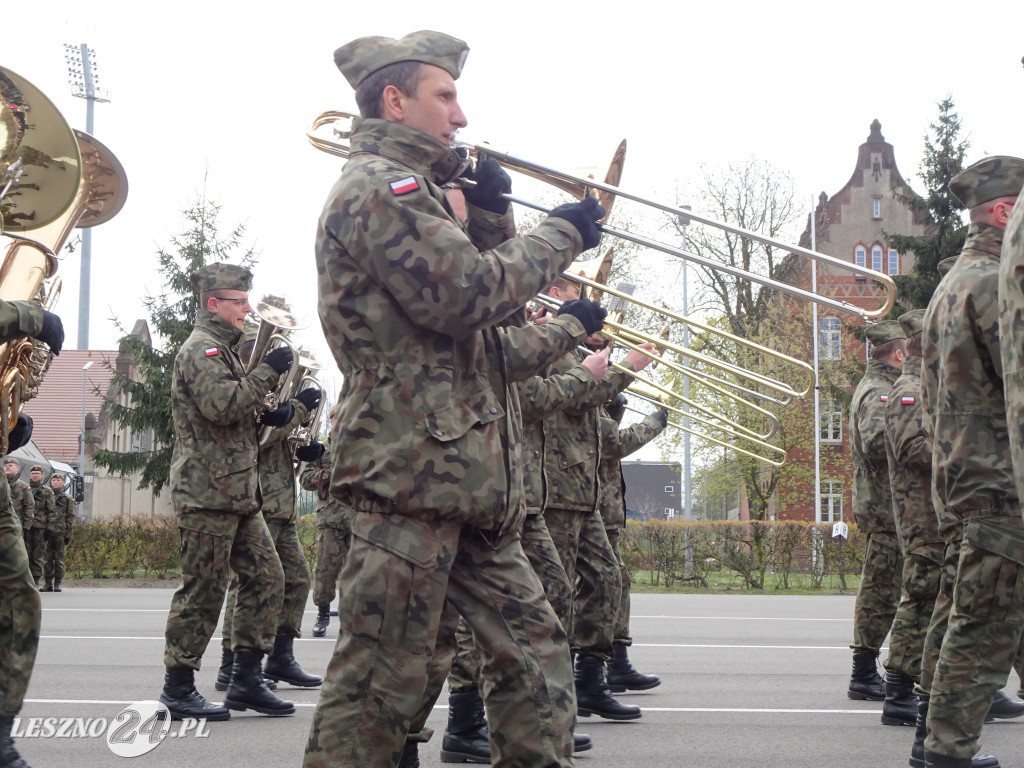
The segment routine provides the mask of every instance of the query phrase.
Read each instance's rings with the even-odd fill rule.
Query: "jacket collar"
[[[963,250],[972,249],[994,256],[998,261],[1004,236],[1004,231],[989,224],[976,222],[971,224],[968,230]]]
[[[441,187],[455,180],[469,164],[457,151],[425,133],[400,123],[381,119],[356,118],[353,122],[353,129],[350,141],[352,157],[362,154],[378,155],[399,163]]]
[[[231,348],[237,343],[242,334],[241,330],[228,323],[219,316],[211,313],[205,309],[200,309],[197,318],[195,328],[201,328],[226,345]]]

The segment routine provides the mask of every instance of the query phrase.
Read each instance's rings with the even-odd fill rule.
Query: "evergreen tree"
[[[114,424],[135,434],[152,432],[154,439],[148,451],[97,451],[93,457],[95,464],[121,476],[142,472],[139,489],[152,488],[157,495],[169,481],[171,453],[174,441],[174,432],[171,412],[171,387],[174,358],[194,327],[199,306],[199,297],[189,279],[193,272],[207,263],[234,261],[250,268],[257,258],[251,248],[246,248],[239,258],[233,258],[240,249],[244,226],[238,226],[223,240],[218,231],[219,206],[201,196],[182,214],[188,227],[183,234],[171,240],[171,250],[159,249],[158,256],[165,291],[156,296],[147,296],[144,303],[149,314],[153,345],[125,331],[119,346],[135,364],[135,378],[130,378],[122,371],[115,371],[112,383],[122,396],[105,402],[103,406]],[[116,326],[124,333],[125,327],[114,317]]]
[[[893,192],[897,199],[925,215],[929,226],[929,234],[922,236],[911,236],[883,233],[891,245],[902,252],[914,251],[916,262],[911,274],[895,277],[900,305],[893,311],[896,316],[910,309],[926,307],[940,279],[937,264],[944,259],[957,255],[963,247],[967,229],[959,215],[963,207],[950,193],[949,184],[953,177],[962,170],[964,157],[969,145],[969,141],[960,138],[961,123],[951,96],[938,103],[939,111],[937,122],[930,124],[931,136],[925,135],[925,149],[921,170],[927,192],[926,196],[908,196]]]

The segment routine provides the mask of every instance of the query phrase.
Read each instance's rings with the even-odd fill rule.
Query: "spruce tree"
[[[962,170],[964,157],[969,145],[967,140],[960,137],[961,123],[951,96],[938,103],[939,111],[937,122],[930,124],[930,135],[925,135],[925,150],[920,171],[928,193],[924,196],[909,196],[894,192],[898,200],[927,216],[928,234],[921,236],[912,236],[884,233],[890,244],[901,252],[914,251],[916,262],[911,274],[895,277],[900,305],[893,311],[896,316],[910,309],[926,307],[940,279],[937,264],[948,257],[956,256],[963,247],[967,227],[963,224],[960,212],[964,208],[950,193],[949,184],[953,177]]]
[[[235,262],[251,268],[257,258],[251,248],[243,248],[241,241],[245,226],[237,225],[226,238],[221,238],[218,228],[219,206],[201,196],[182,213],[187,228],[181,235],[171,238],[171,250],[159,249],[158,256],[164,289],[158,296],[147,296],[145,300],[153,342],[151,347],[145,340],[126,332],[119,341],[120,347],[135,364],[134,378],[115,370],[112,384],[124,397],[104,402],[103,408],[115,425],[135,434],[152,432],[154,440],[147,451],[121,451],[101,450],[92,455],[95,464],[123,477],[141,471],[140,489],[151,488],[157,495],[169,481],[171,453],[174,441],[174,432],[171,412],[171,387],[174,358],[194,327],[199,306],[199,297],[189,279],[190,275],[205,264],[217,262]],[[114,317],[116,326],[124,332],[125,326]]]

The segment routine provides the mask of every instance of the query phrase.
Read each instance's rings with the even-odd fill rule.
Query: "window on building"
[[[873,205],[872,212],[873,218],[881,218],[880,204],[881,200],[876,197],[873,201]]]
[[[833,523],[842,521],[843,500],[842,493],[842,482],[838,480],[822,480],[820,486],[820,495],[821,517],[823,523]]]
[[[866,261],[866,248],[862,245],[857,245],[855,249],[855,264],[860,267],[865,267]]]
[[[899,254],[896,249],[890,248],[888,251],[888,268],[887,273],[890,275],[899,275]]]
[[[675,517],[675,510],[672,508],[665,508],[665,515],[666,519],[671,519]]]
[[[674,491],[674,486],[670,485],[666,485],[664,491],[666,493],[673,493]]]
[[[841,320],[837,317],[825,317],[820,320],[819,337],[819,359],[826,360],[841,360]]]
[[[131,436],[131,447],[130,449],[132,453],[142,453],[150,451],[149,440],[149,433],[148,432],[133,432]]]
[[[821,442],[840,442],[842,438],[842,427],[843,415],[841,405],[831,398],[823,398],[820,403],[820,426],[819,433]]]
[[[882,256],[883,250],[880,245],[875,245],[872,247],[871,258],[872,256],[871,269],[882,273],[883,267],[883,263]]]

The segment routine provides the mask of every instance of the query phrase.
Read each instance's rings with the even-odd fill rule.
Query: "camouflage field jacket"
[[[332,433],[335,455],[331,494],[359,509],[366,505],[379,512],[455,520],[486,528],[499,527],[522,510],[522,461],[517,397],[509,384],[536,372],[537,358],[551,347],[551,334],[563,333],[563,345],[573,343],[566,324],[551,329],[521,328],[513,345],[496,328],[554,280],[582,248],[581,234],[565,220],[546,219],[527,235],[504,240],[511,228],[511,213],[489,216],[471,206],[466,226],[454,213],[441,187],[461,170],[463,162],[453,150],[413,128],[384,120],[356,120],[351,141],[352,155],[325,206],[317,229],[316,260],[319,279],[319,311],[326,339],[345,378]]]
[[[0,343],[41,332],[43,324],[43,311],[37,303],[30,301],[6,301],[0,300]],[[10,485],[3,482],[0,486],[0,507],[5,506],[11,502]]]
[[[1000,311],[1000,347],[1004,381],[1007,421],[1012,426],[1008,435],[1010,443],[1019,499],[1024,499],[1024,204],[1017,204],[1014,208],[1003,240],[1000,259],[998,295]]]
[[[180,514],[196,510],[213,510],[249,514],[260,511],[258,495],[258,437],[256,423],[256,410],[279,377],[267,363],[261,363],[249,374],[245,374],[242,364],[232,349],[241,332],[205,310],[201,310],[195,328],[181,347],[174,361],[171,391],[171,404],[175,438],[171,461],[170,482],[174,507]]]
[[[886,450],[893,501],[893,510],[898,538],[905,554],[912,554],[922,546],[941,543],[936,513],[931,498],[931,439],[925,435],[922,425],[923,412],[920,395],[921,357],[913,356],[905,359],[903,370],[890,392],[885,411]]]
[[[867,363],[865,374],[855,388],[850,407],[850,443],[854,469],[854,481],[852,497],[855,520],[859,528],[866,533],[895,531],[885,440],[885,408],[891,388],[900,373],[899,369],[875,359],[869,359]]]
[[[599,426],[601,437],[601,459],[598,469],[598,507],[606,529],[625,526],[626,510],[624,497],[625,485],[621,468],[621,460],[635,452],[658,436],[664,430],[659,420],[652,415],[648,415],[641,421],[620,429],[618,421],[603,415],[599,419]]]
[[[308,414],[308,409],[297,399],[290,400],[295,412],[290,424],[272,429],[265,443],[260,447],[259,458],[259,479],[262,498],[262,513],[266,520],[276,519],[290,522],[296,518],[296,478],[292,452],[288,439],[289,435],[301,424]]]
[[[961,255],[936,290],[925,314],[923,336],[922,398],[926,415],[932,422],[933,495],[958,519],[976,516],[1021,516],[1010,452],[1003,384],[999,334],[1000,320],[998,306],[999,261],[1003,232],[991,225],[972,223]]]

